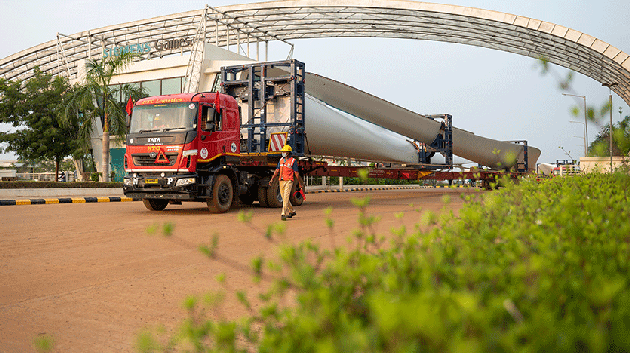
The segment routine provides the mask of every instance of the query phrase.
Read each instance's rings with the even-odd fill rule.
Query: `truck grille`
[[[148,154],[134,154],[132,155],[134,166],[173,166],[177,159],[178,153],[166,153],[166,157],[170,163],[163,162],[165,163],[155,163],[157,156],[151,156]]]

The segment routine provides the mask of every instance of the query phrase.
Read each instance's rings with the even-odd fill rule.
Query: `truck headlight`
[[[132,179],[130,178],[124,178],[123,181],[123,185],[126,186],[131,186],[132,184]]]
[[[176,186],[183,186],[193,184],[197,181],[196,180],[195,178],[184,178],[182,179],[178,179],[176,183]]]

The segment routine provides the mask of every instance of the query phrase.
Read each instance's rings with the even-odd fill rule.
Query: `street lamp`
[[[616,83],[602,83],[602,86],[608,87],[609,89],[609,98],[610,114],[610,118],[609,141],[610,163],[610,171],[612,174],[613,170],[613,117],[612,109],[613,111],[612,98],[612,87],[619,85]]]
[[[582,96],[564,93],[562,94],[565,96],[571,96],[581,98],[584,100],[584,155],[586,158],[587,154],[587,148],[588,144],[587,139],[587,117],[586,100],[586,96]]]
[[[587,154],[586,139],[586,135],[583,136],[585,137],[576,136],[572,136],[578,138],[583,138],[584,140],[584,155],[586,158]],[[569,123],[580,124],[584,124],[583,122],[575,121],[570,120]]]

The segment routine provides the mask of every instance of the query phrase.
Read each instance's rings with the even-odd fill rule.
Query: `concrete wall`
[[[579,163],[581,171],[586,173],[591,172],[598,172],[609,173],[611,164],[610,163],[610,157],[581,157]],[[626,166],[630,166],[630,157],[613,157],[612,162],[613,170],[625,165]]]

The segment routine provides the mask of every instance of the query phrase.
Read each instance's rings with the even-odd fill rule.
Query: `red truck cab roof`
[[[143,98],[136,102],[135,105],[142,105],[165,104],[172,103],[195,102],[215,103],[217,92],[205,92],[203,93],[185,93],[155,96]],[[233,97],[224,94],[220,94],[220,102],[221,108],[238,109],[237,103]]]

